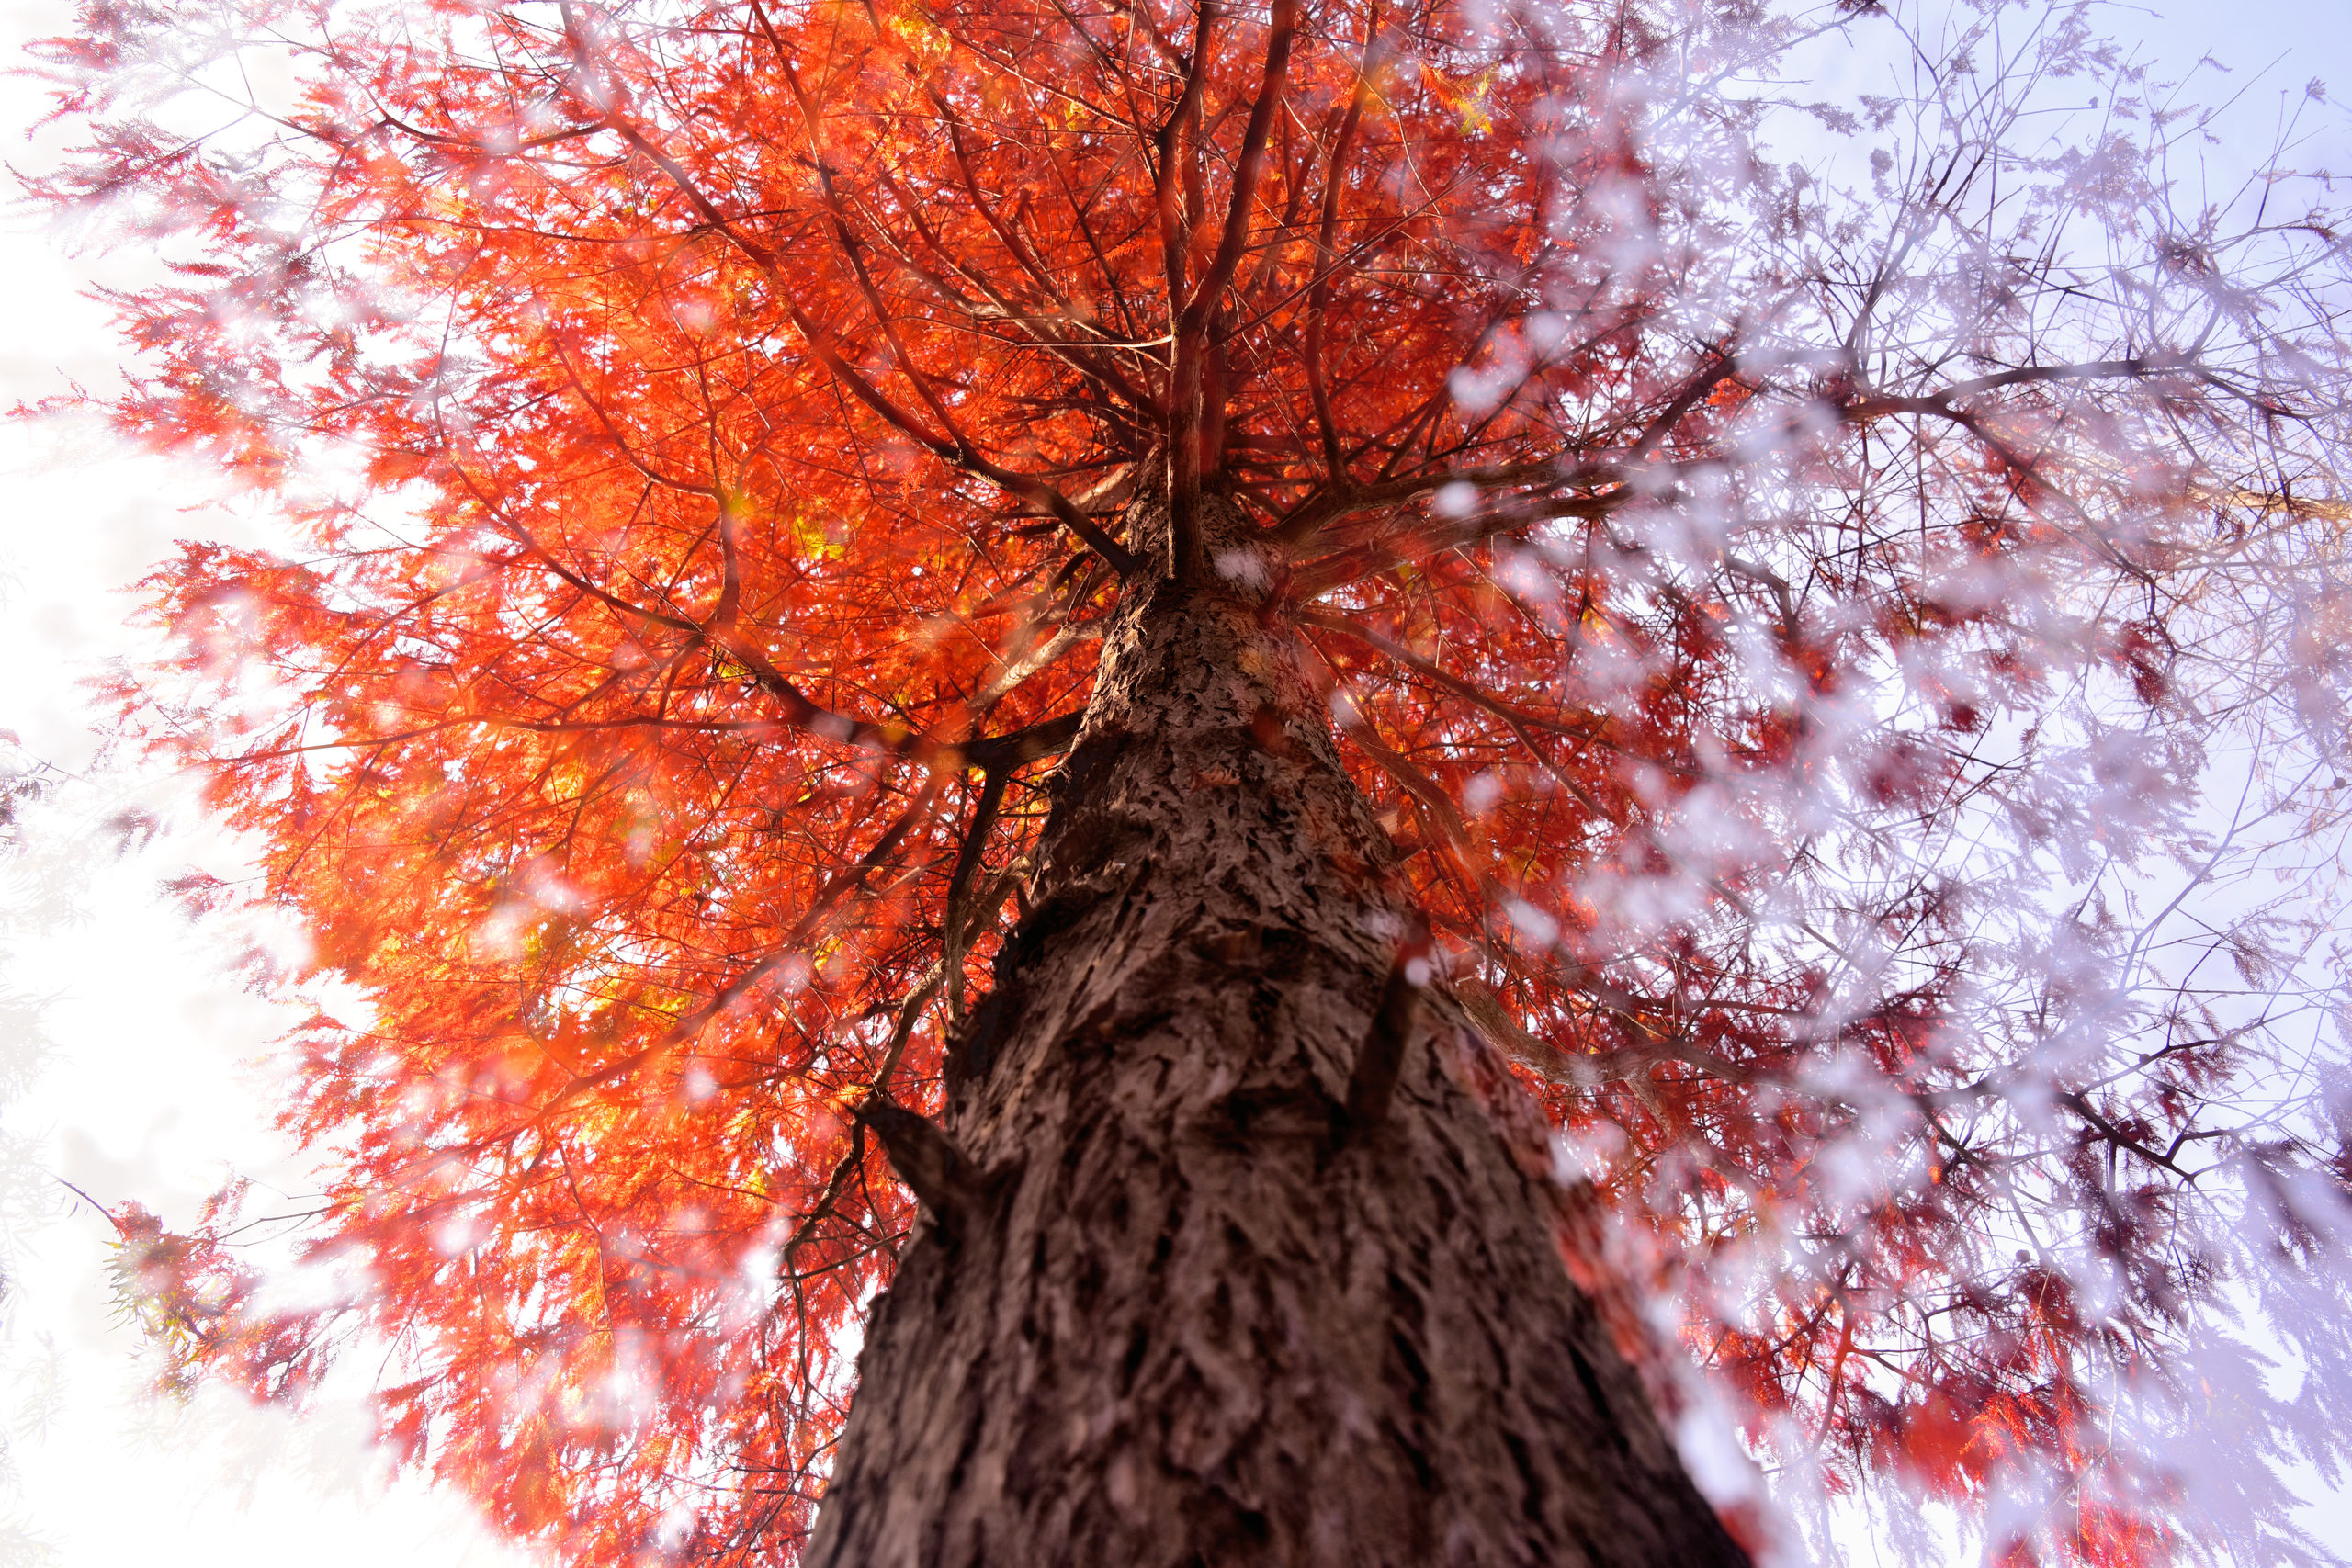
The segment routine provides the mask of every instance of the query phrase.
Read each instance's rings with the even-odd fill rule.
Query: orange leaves
[[[1983,1476],[1984,1454],[1977,1452],[1972,1464],[1972,1450],[1980,1447],[1979,1425],[1998,1428],[1992,1413],[1984,1408],[1981,1398],[1956,1397],[1951,1393],[1939,1390],[1901,1416],[1895,1427],[1894,1441],[1903,1463],[1933,1490],[1949,1494],[1965,1491],[1967,1482]]]

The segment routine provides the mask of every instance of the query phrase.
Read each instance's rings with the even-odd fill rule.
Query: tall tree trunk
[[[1323,707],[1227,548],[1223,579],[1188,594],[1169,581],[1123,609],[1040,848],[1036,893],[951,1062],[944,1144],[923,1125],[897,1127],[892,1154],[929,1210],[868,1329],[854,1405],[807,1561],[816,1568],[959,1568],[972,1564],[1130,1568],[1202,1564],[1743,1564],[1747,1561],[1687,1478],[1644,1393],[1556,1249],[1556,1209],[1448,1061],[1455,1019],[1440,998],[1419,1010],[1396,969],[1402,920],[1385,874],[1396,853],[1340,767]],[[1385,1098],[1378,1057],[1402,1043],[1402,1065]]]

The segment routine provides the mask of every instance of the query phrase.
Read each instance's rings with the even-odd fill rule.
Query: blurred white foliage
[[[1607,856],[1563,850],[1497,912],[1487,940],[1538,975],[1560,929],[1543,906],[1589,912],[1555,995],[1603,1000],[1525,1017],[1572,1058],[1617,1014],[1688,1020],[1573,1066],[1601,1081],[1585,1113],[1651,1131],[1578,1157],[1693,1243],[1683,1280],[1699,1321],[1778,1341],[1796,1407],[1760,1446],[1824,1553],[1819,1492],[1858,1486],[1881,1524],[1918,1516],[1906,1462],[1935,1468],[1939,1425],[2013,1409],[2042,1439],[1947,1467],[1977,1498],[1959,1530],[1993,1556],[2141,1527],[2191,1561],[2318,1562],[2288,1476],[2336,1484],[2351,1409],[2351,973],[2343,874],[2351,788],[2338,772],[2352,673],[2352,230],[2313,148],[2346,144],[2346,118],[2318,83],[2282,90],[2252,157],[2232,119],[2270,112],[2206,71],[2183,85],[2103,33],[2132,25],[2122,8],[1966,0],[1744,7],[1690,0],[1624,12],[1525,6],[1511,23],[1587,41],[1623,25],[1647,39],[1554,151],[1629,147],[1650,174],[1564,189],[1551,224],[1562,250],[1527,270],[1530,317],[1454,378],[1464,416],[1482,416],[1582,324],[1640,317],[1653,386],[1739,384],[1737,428],[1708,449],[1679,447],[1667,421],[1634,444],[1636,503],[1533,524],[1492,579],[1570,650],[1546,699],[1632,721],[1658,701],[1692,605],[1726,605],[1725,659],[1690,666],[1700,731],[1680,777],[1635,756],[1616,764],[1649,810]],[[1432,517],[1550,511],[1457,483],[1436,494]],[[1547,412],[1623,446],[1607,389]],[[1950,1554],[1951,1531],[1888,1529],[1889,1550],[1923,1562]],[[1702,1115],[1678,1134],[1653,1091],[1690,1081]],[[1832,1362],[1790,1361],[1822,1321],[1848,1325]],[[1593,583],[1641,639],[1591,629]]]

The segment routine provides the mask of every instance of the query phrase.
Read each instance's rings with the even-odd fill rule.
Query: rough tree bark
[[[1057,779],[1030,909],[1000,955],[994,987],[957,1041],[942,1130],[886,1110],[875,1125],[928,1212],[869,1327],[854,1409],[807,1562],[814,1568],[1283,1564],[1746,1564],[1747,1559],[1687,1478],[1636,1378],[1560,1258],[1551,1201],[1446,1058],[1454,1016],[1441,997],[1420,1007],[1398,968],[1403,911],[1383,886],[1396,852],[1339,765],[1329,725],[1289,637],[1268,623],[1229,509],[1211,499],[1207,513],[1227,569],[1205,589],[1163,581],[1120,611],[1079,740]]]

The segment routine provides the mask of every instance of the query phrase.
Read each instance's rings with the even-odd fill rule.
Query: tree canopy
[[[2125,1563],[2220,1551],[2305,1555],[2278,1463],[2334,1456],[2352,1415],[2336,868],[2343,820],[2347,243],[2293,152],[2235,187],[2194,179],[2200,124],[2068,6],[1780,7],[1731,0],[1197,4],[1182,0],[656,0],[636,5],[92,0],[44,60],[85,147],[46,192],[116,243],[159,247],[175,279],[117,299],[134,377],[110,414],[136,440],[210,459],[279,505],[308,544],[282,554],[191,543],[149,583],[176,659],[119,682],[124,720],[205,776],[210,801],[265,846],[261,883],[185,892],[295,909],[313,944],[298,975],[347,978],[367,1002],[299,1031],[283,1115],[332,1176],[290,1219],[232,1191],[188,1235],[125,1209],[125,1276],[175,1365],[295,1400],[348,1348],[385,1356],[378,1398],[390,1441],[576,1562],[790,1562],[808,1529],[849,1397],[857,1325],[914,1213],[857,1115],[871,1097],[933,1103],[944,1042],[983,993],[1112,605],[1157,574],[1269,582],[1430,924],[1430,960],[1550,1121],[1564,1179],[1613,1216],[1608,1266],[1659,1302],[1767,1464],[1838,1492],[1883,1485],[1956,1500],[1996,1552]],[[2276,1394],[2233,1321],[2252,1311],[2301,1363],[2301,1392]],[[237,1244],[290,1224],[314,1280],[283,1290]],[[1835,53],[1872,67],[1849,104],[1786,84]],[[1251,543],[1211,549],[1197,519],[1212,493],[1248,514]],[[2174,1437],[2226,1429],[2239,1446],[2189,1471]],[[1137,495],[1167,499],[1166,541],[1127,530]]]

